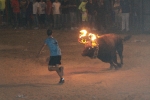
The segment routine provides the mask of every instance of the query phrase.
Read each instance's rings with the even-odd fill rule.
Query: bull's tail
[[[133,35],[128,35],[124,37],[123,40],[124,41],[125,41],[129,40],[132,36]]]

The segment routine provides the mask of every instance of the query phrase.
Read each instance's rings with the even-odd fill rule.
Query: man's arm
[[[40,50],[37,57],[41,54],[42,50],[45,48],[46,44],[43,44],[43,45]]]

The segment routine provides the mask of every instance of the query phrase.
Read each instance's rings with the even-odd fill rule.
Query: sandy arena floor
[[[97,59],[91,59],[87,57],[82,57],[81,54],[84,46],[77,41],[78,37],[78,31],[58,31],[54,30],[54,36],[58,41],[60,47],[62,51],[62,64],[65,68],[64,72],[65,82],[62,86],[58,84],[59,78],[55,72],[49,72],[47,68],[47,62],[46,60],[49,56],[49,51],[46,47],[38,59],[36,56],[43,43],[46,37],[46,30],[7,30],[1,29],[0,32],[0,95],[0,100],[150,100],[150,38],[150,34],[133,34],[131,40],[124,42],[124,64],[122,68],[118,70],[109,70],[109,64],[103,62]],[[127,34],[118,34],[123,37]]]

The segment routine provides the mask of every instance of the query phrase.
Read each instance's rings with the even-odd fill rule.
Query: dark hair
[[[50,29],[47,30],[47,34],[48,36],[52,35],[52,30]]]

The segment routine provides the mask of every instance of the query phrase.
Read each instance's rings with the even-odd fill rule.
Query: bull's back
[[[116,47],[118,43],[122,41],[122,40],[118,35],[112,34],[107,34],[100,36],[100,38],[98,40],[99,45],[99,49],[98,56],[96,56],[104,62],[110,62],[112,59],[112,55],[115,54],[116,54],[116,48],[118,47]]]

